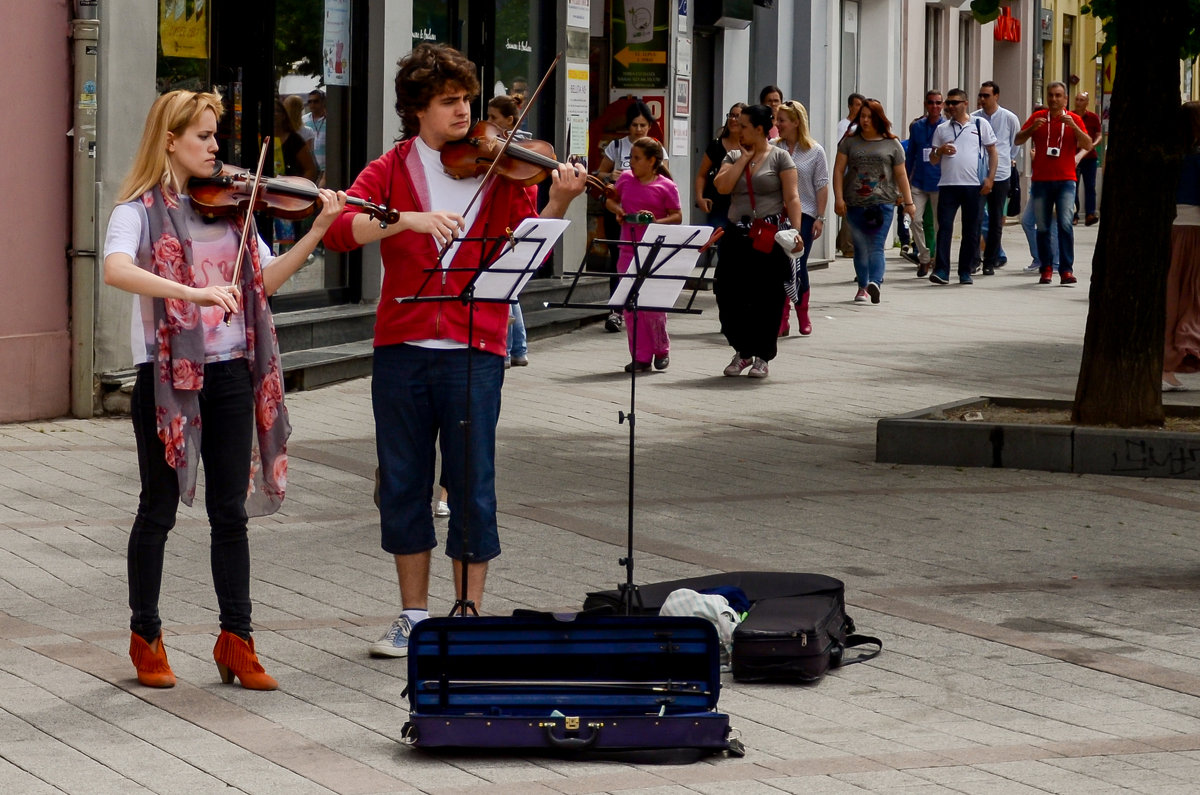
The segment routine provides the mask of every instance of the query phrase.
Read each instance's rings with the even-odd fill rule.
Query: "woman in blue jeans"
[[[833,171],[835,212],[847,219],[854,243],[854,263],[858,288],[854,301],[879,303],[885,267],[884,250],[892,225],[895,203],[902,198],[903,209],[912,219],[916,215],[907,177],[904,152],[879,101],[868,98],[860,108],[855,131],[846,135],[839,143]]]

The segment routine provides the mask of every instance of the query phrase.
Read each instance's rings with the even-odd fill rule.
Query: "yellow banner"
[[[1112,93],[1115,76],[1116,66],[1116,50],[1115,48],[1108,54],[1103,57],[1102,89],[1103,93],[1107,94]]]
[[[208,18],[206,12],[207,0],[159,0],[159,33],[163,55],[170,57],[195,58],[203,59],[208,57]]]

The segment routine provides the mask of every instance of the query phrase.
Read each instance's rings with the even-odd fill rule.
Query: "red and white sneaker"
[[[754,360],[750,358],[743,358],[738,354],[735,353],[730,363],[723,371],[725,376],[740,376],[743,371],[754,363]]]

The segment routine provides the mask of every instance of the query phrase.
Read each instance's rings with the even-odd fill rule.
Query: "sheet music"
[[[699,248],[674,248],[682,245],[701,246],[708,241],[713,230],[706,226],[651,224],[646,227],[641,243],[636,244],[635,255],[627,275],[631,277],[637,267],[644,267],[652,245],[662,238],[663,245],[653,263],[648,277],[642,282],[638,295],[638,308],[643,309],[671,309],[685,285],[685,278],[654,278],[663,276],[686,277],[691,276],[699,257]],[[635,279],[623,277],[607,303],[611,308],[618,309],[624,306]]]
[[[532,217],[523,220],[513,234],[515,244],[505,243],[501,254],[494,263],[474,276],[473,297],[478,300],[511,301],[515,299],[550,253],[570,222],[562,219],[544,219]],[[426,299],[410,296],[393,299],[402,303]],[[453,243],[449,256],[457,253],[459,243]]]

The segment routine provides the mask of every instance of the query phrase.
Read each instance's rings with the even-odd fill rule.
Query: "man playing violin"
[[[396,108],[403,122],[404,138],[363,170],[347,193],[399,210],[399,222],[384,228],[368,216],[349,209],[335,220],[325,237],[326,247],[341,252],[380,240],[384,274],[375,330],[372,392],[380,481],[381,547],[394,556],[403,612],[370,651],[375,656],[406,657],[411,627],[427,616],[431,553],[437,545],[431,508],[439,436],[443,472],[452,507],[446,553],[452,560],[456,595],[461,592],[466,557],[467,600],[480,606],[489,561],[500,554],[496,520],[495,437],[504,372],[508,309],[503,303],[476,303],[470,339],[474,349],[468,358],[469,307],[458,301],[399,302],[395,299],[415,296],[426,282],[428,268],[479,266],[483,252],[482,243],[467,240],[439,263],[439,252],[452,237],[496,237],[538,212],[522,186],[494,179],[484,186],[481,177],[454,180],[443,171],[439,152],[446,143],[463,138],[471,128],[470,102],[480,92],[474,63],[446,45],[422,43],[400,61],[395,81]],[[542,217],[560,217],[586,186],[586,171],[580,166],[560,166],[550,174],[552,184]],[[423,295],[458,296],[470,279],[470,272],[448,271],[426,284]]]

